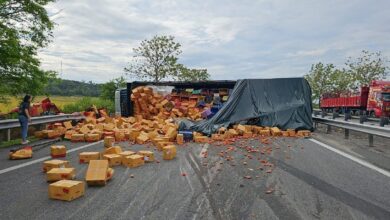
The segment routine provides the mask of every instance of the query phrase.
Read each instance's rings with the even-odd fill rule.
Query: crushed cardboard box
[[[32,147],[28,146],[17,150],[11,150],[9,154],[9,159],[13,160],[22,159],[27,159],[32,158],[33,153],[32,151]]]

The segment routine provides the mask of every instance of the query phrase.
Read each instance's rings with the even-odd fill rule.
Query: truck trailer
[[[390,117],[390,81],[379,81],[373,80],[369,86],[362,86],[358,92],[323,94],[320,99],[320,107],[322,111],[327,112],[337,112],[341,113],[350,112],[353,114],[362,114],[364,111],[368,115],[372,117]]]

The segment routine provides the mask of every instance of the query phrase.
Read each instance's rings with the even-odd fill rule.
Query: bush
[[[85,110],[93,105],[94,105],[98,108],[106,108],[109,114],[110,113],[114,113],[115,111],[115,106],[113,101],[99,98],[83,97],[82,99],[75,102],[76,103],[64,105],[63,109],[61,110],[65,113],[69,113],[85,111]]]

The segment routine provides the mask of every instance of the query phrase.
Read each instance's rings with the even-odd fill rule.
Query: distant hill
[[[54,80],[50,80],[47,86],[45,91],[48,95],[69,96],[85,96],[96,97],[100,95],[100,86],[102,85],[91,82],[84,82],[62,79],[58,79]]]

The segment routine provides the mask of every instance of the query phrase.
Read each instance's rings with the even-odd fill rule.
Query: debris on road
[[[27,159],[32,158],[33,152],[32,153],[32,148],[31,146],[27,146],[20,149],[15,150],[11,150],[9,154],[9,159],[13,160],[22,159]]]

